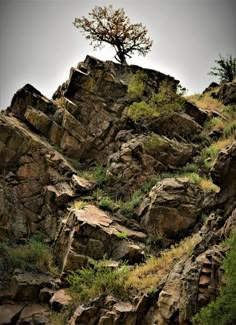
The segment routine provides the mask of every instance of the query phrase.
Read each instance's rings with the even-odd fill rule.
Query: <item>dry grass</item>
[[[201,155],[204,162],[205,167],[209,169],[210,168],[212,167],[217,156],[219,152],[227,146],[232,144],[235,140],[235,135],[233,134],[227,138],[224,138],[212,143],[210,147],[203,149]]]
[[[149,291],[157,287],[160,281],[164,276],[168,274],[173,267],[182,257],[186,256],[190,256],[191,253],[196,244],[200,242],[201,237],[197,234],[183,240],[178,244],[173,246],[169,249],[161,253],[160,257],[150,257],[145,264],[137,266],[134,270],[130,271],[129,276],[125,284],[127,289],[134,290],[138,292],[143,291]]]
[[[209,192],[214,192],[218,193],[220,190],[221,189],[210,180],[211,179],[202,178],[200,181],[199,185],[204,191]]]
[[[209,111],[221,111],[224,109],[224,105],[218,100],[211,97],[211,92],[210,94],[209,92],[202,95],[200,94],[196,94],[184,97],[187,99],[185,100],[187,100],[194,104],[198,107],[204,110]]]
[[[88,204],[87,202],[80,200],[76,200],[78,201],[74,201],[71,207],[76,210],[84,209]]]
[[[212,180],[201,176],[197,173],[195,172],[188,172],[181,175],[179,176],[182,177],[186,179],[188,179],[192,181],[196,184],[206,192],[219,192],[220,188],[212,182]]]
[[[226,147],[227,146],[231,144],[232,144],[235,139],[234,136],[230,136],[230,137],[219,140],[213,144],[219,151]]]
[[[219,130],[222,130],[220,131],[224,130],[227,124],[227,122],[218,117],[214,117],[214,119],[213,117],[210,123],[212,128]]]

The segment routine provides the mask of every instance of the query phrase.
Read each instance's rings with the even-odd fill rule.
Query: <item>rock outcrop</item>
[[[9,108],[0,114],[0,307],[0,324],[53,324],[52,311],[63,313],[64,324],[128,324],[132,325],[167,324],[189,324],[191,318],[199,309],[218,295],[222,277],[221,265],[226,252],[221,243],[235,225],[236,169],[236,144],[234,143],[220,151],[210,172],[213,182],[220,187],[219,193],[210,193],[183,175],[192,163],[201,160],[201,149],[212,141],[204,132],[205,122],[211,115],[184,99],[182,109],[142,119],[138,122],[129,117],[128,110],[135,99],[129,96],[129,87],[132,77],[139,72],[145,74],[142,93],[138,99],[148,102],[159,92],[163,81],[175,91],[178,83],[175,79],[160,72],[135,66],[123,66],[110,61],[104,62],[89,56],[75,68],[72,68],[68,80],[56,90],[51,101],[32,86],[28,84],[16,92]],[[118,295],[103,294],[87,302],[75,301],[68,291],[68,275],[106,259],[107,267],[115,269],[125,262],[130,271],[145,262],[150,255],[160,256],[162,247],[166,248],[193,233],[200,238],[190,254],[183,254],[182,258],[173,258],[173,266],[156,286],[143,293],[137,288],[130,288],[125,300]],[[234,83],[220,86],[219,97],[225,104],[234,104],[235,92]],[[40,255],[46,246],[50,252],[49,261],[40,269],[33,264],[34,258]],[[193,168],[206,176],[201,163]],[[36,237],[33,258],[28,251]],[[166,245],[160,246],[156,240],[161,238]],[[54,261],[56,265],[45,270]],[[204,214],[207,219],[203,224],[202,218]],[[235,136],[232,129],[232,143]]]

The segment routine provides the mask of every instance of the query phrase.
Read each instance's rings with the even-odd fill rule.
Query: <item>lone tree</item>
[[[209,73],[209,74],[217,77],[222,81],[230,82],[234,80],[235,77],[236,79],[236,58],[234,58],[230,55],[225,58],[223,56],[219,55],[219,59],[214,61],[216,62],[218,66],[214,67],[212,67],[210,72]]]
[[[149,51],[152,45],[152,41],[146,35],[148,30],[141,23],[133,24],[130,23],[130,19],[126,16],[123,8],[115,9],[111,5],[109,6],[99,7],[97,6],[89,12],[88,17],[76,18],[73,24],[79,29],[81,29],[83,33],[90,42],[91,45],[94,44],[94,49],[102,47],[103,43],[107,43],[113,46],[116,52],[115,59],[122,64],[127,64],[126,57],[130,58],[132,53],[136,52],[140,55],[145,56]]]

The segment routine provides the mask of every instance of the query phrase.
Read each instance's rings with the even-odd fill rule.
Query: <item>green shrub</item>
[[[215,67],[211,67],[211,71],[208,73],[211,75],[218,77],[220,81],[232,82],[235,79],[236,75],[236,58],[231,55],[226,56],[228,57],[224,57],[221,55],[219,55],[219,57],[215,62],[217,65]]]
[[[233,134],[236,133],[236,122],[232,121],[234,122],[230,122],[229,125],[228,123],[224,130],[224,136],[227,137],[228,137]]]
[[[97,164],[96,166],[89,168],[91,169],[85,170],[80,172],[80,176],[85,178],[91,181],[97,181],[95,182],[99,185],[101,185],[106,182],[107,178],[106,173],[106,169],[104,166]]]
[[[37,238],[32,238],[28,244],[16,247],[8,247],[7,250],[13,267],[17,267],[21,268],[25,270],[30,268],[34,268],[39,271],[46,272],[57,273],[57,270],[54,264],[53,256],[48,246]]]
[[[126,265],[113,269],[107,266],[106,265],[106,261],[101,261],[99,262],[94,262],[94,265],[87,268],[83,268],[69,275],[67,279],[70,285],[70,289],[72,293],[76,293],[82,301],[84,301],[102,294],[111,294],[117,296],[125,296],[126,292],[124,287],[124,283],[128,276],[128,268]]]
[[[193,324],[198,325],[216,325],[214,324],[223,325],[231,325],[236,324],[236,231],[234,231],[227,242],[228,247],[229,245],[229,250],[223,263],[223,268],[225,272],[225,285],[222,287],[220,296],[216,300],[200,310],[198,314],[194,316],[193,320]]]
[[[140,101],[142,102],[135,102],[131,104],[128,110],[128,115],[133,121],[137,122],[141,120],[141,119],[157,117],[159,116],[159,112],[153,107],[151,105],[144,101]]]
[[[125,202],[121,202],[120,205],[120,210],[124,215],[129,216],[133,214],[136,207],[138,207],[141,203],[141,199],[142,201],[143,194],[141,190],[137,190],[132,196],[130,199]]]
[[[108,197],[103,197],[105,198],[100,199],[98,203],[98,206],[103,209],[105,210],[109,210],[112,211],[115,207],[114,201]]]
[[[159,176],[154,175],[150,177],[149,180],[144,183],[141,187],[141,191],[146,194],[150,192],[151,188],[155,185],[161,180],[161,177]]]
[[[132,120],[136,122],[142,119],[148,118],[152,118],[160,116],[170,116],[173,112],[182,111],[184,106],[184,100],[181,96],[177,94],[174,85],[168,81],[162,81],[159,87],[159,91],[157,93],[153,94],[151,98],[147,101],[135,102],[131,104],[128,110],[128,115]]]
[[[201,153],[201,159],[206,169],[210,169],[212,166],[218,154],[222,149],[231,144],[234,140],[234,136],[232,135],[231,135],[227,138],[223,138],[211,144],[210,147],[204,148]]]
[[[142,97],[144,92],[145,86],[145,82],[146,76],[144,72],[142,71],[138,71],[138,72],[131,76],[128,87],[128,95],[131,100],[136,100]]]
[[[195,172],[193,173],[198,173],[198,169],[199,169],[197,165],[193,163],[189,163],[185,165],[182,169],[183,172],[190,173]]]

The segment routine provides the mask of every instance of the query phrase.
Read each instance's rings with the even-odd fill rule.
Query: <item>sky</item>
[[[113,5],[114,8],[123,8],[130,19],[131,23],[141,23],[147,27],[149,35],[154,42],[150,52],[144,57],[135,55],[128,60],[128,64],[136,64],[146,68],[154,69],[170,75],[179,80],[182,86],[188,88],[188,94],[201,93],[215,78],[208,75],[210,68],[215,65],[214,61],[221,55],[225,56],[230,55],[236,56],[236,0],[108,0],[0,0],[0,109],[7,108],[15,92],[27,83],[31,84],[46,96],[50,98],[59,85],[69,78],[69,69],[85,59],[86,55],[91,55],[103,60],[114,60],[115,51],[109,44],[104,49],[94,51],[92,47],[82,34],[72,23],[75,17],[87,16],[88,12],[95,6]]]

